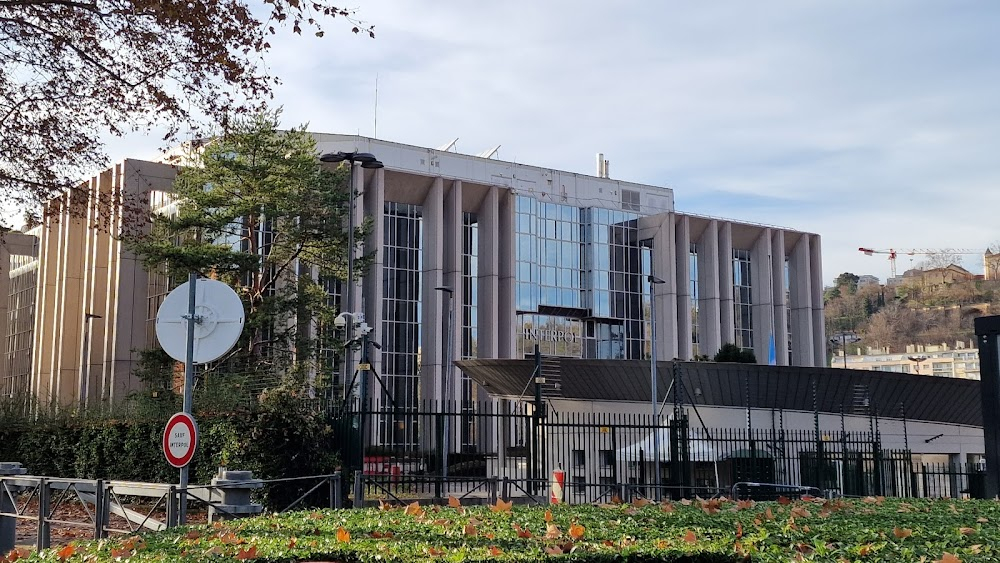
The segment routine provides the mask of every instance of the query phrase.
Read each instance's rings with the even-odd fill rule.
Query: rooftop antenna
[[[457,150],[456,144],[459,139],[458,136],[448,143],[437,148],[436,150],[447,152],[453,149]]]
[[[374,114],[373,138],[377,138],[377,116],[378,94],[378,73],[376,73],[375,86]]]
[[[495,157],[501,145],[497,145],[491,149],[481,152],[475,156],[488,159]]]

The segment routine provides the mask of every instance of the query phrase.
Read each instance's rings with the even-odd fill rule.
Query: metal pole
[[[655,283],[650,276],[650,326],[651,348],[651,422],[653,433],[654,482],[654,498],[658,503],[661,499],[660,450],[659,427],[657,413],[658,395],[657,382],[657,354],[655,300]],[[677,398],[678,390],[676,387],[672,390]]]
[[[842,347],[843,355],[844,369],[848,369],[847,359],[846,340],[846,333],[841,331]]]
[[[907,420],[906,418],[904,405],[901,401],[900,406],[900,413],[902,420],[904,440],[904,448],[907,452],[909,451],[908,440],[908,435]]]
[[[451,388],[453,373],[455,320],[454,311],[454,294],[448,290],[449,306],[446,354],[447,364],[443,373],[442,392],[444,416],[443,427],[444,432],[442,448],[442,477],[448,479],[448,462],[450,443],[450,410]]]
[[[90,355],[89,350],[89,340],[91,320],[93,318],[90,313],[85,313],[85,322],[83,338],[83,346],[81,355],[82,363],[80,373],[79,398],[80,406],[84,408],[87,404],[89,368]]]
[[[368,416],[368,405],[367,401],[368,393],[368,382],[370,363],[368,352],[369,344],[369,331],[366,323],[362,328],[362,338],[361,342],[362,352],[362,363],[366,369],[360,370],[360,405],[359,436],[360,446],[359,451],[360,455],[359,466],[364,469],[365,446],[366,440],[366,420]]]
[[[187,333],[184,390],[182,412],[192,414],[192,404],[194,369],[194,344],[195,326],[198,321],[196,314],[196,296],[197,274],[193,272],[189,274],[189,297],[187,321]],[[180,468],[180,479],[179,486],[181,493],[179,508],[179,523],[183,526],[186,522],[187,496],[187,488],[189,481],[189,475],[188,466]]]
[[[346,297],[346,307],[350,312],[355,313],[354,290],[354,271],[355,249],[354,235],[355,229],[355,195],[354,178],[355,162],[352,155],[349,167],[349,206],[348,229],[348,263]],[[345,350],[345,370],[344,381],[347,382],[354,372],[354,357],[353,348],[349,346]],[[353,316],[347,332],[347,341],[349,342],[356,336]],[[364,395],[361,399],[363,408]],[[353,389],[345,391],[353,392]]]

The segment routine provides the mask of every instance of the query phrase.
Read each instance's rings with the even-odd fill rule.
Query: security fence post
[[[0,479],[0,527],[0,557],[14,549],[16,538],[16,525],[17,519],[13,516],[16,512],[16,507],[12,499],[13,494],[20,489]],[[17,476],[25,474],[26,470],[17,462],[0,462],[0,478]]]

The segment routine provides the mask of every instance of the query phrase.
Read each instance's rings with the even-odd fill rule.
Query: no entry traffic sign
[[[166,424],[163,437],[163,452],[169,464],[177,468],[183,468],[191,461],[197,446],[197,426],[192,416],[188,413],[180,412],[172,416]]]

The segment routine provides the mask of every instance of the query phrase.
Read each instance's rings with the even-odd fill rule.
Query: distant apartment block
[[[847,354],[846,361],[843,352],[833,357],[831,368],[845,368],[850,369],[879,371],[978,380],[980,376],[979,354],[974,341],[967,342],[957,341],[951,346],[945,343],[937,345],[907,345],[905,353],[889,353],[884,350],[869,348],[863,353]],[[848,347],[848,352],[852,351],[861,352],[860,347]]]

